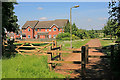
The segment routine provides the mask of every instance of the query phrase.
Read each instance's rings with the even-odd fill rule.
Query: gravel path
[[[107,64],[107,59],[97,58],[89,58],[89,63],[87,64],[86,71],[86,78],[101,78],[99,79],[103,78],[107,79],[109,78],[111,79],[110,69],[109,68],[109,64]],[[55,72],[60,73],[65,75],[69,75],[68,74],[72,77],[70,78],[80,78],[81,76],[81,64],[62,64],[62,66],[58,66],[55,68]],[[66,61],[81,61],[81,54],[75,53],[77,54],[71,54],[68,56],[63,58],[65,62]],[[100,47],[101,45],[100,41],[97,39],[93,39],[89,41],[86,45],[89,45],[89,47]],[[103,56],[106,55],[98,50],[94,49],[89,49],[89,55],[92,55]]]

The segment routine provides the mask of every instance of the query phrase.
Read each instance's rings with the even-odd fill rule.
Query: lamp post
[[[71,14],[72,8],[76,8],[80,6],[78,5],[75,6],[71,8],[70,9],[70,36],[71,44],[70,48],[72,48],[72,15]]]

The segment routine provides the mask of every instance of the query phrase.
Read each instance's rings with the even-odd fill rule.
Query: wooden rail
[[[59,47],[57,47],[57,43],[56,41],[48,42],[41,42],[31,41],[33,42],[29,41],[19,41],[16,43],[24,43],[20,46],[16,46],[17,48],[15,48],[16,52],[17,50],[19,54],[24,55],[24,54],[33,55],[31,54],[26,53],[26,52],[30,52],[28,53],[32,52],[36,55],[47,55],[48,57],[48,65],[51,71],[52,69],[52,64],[55,63],[55,64],[58,63],[62,63],[77,64],[81,64],[82,71],[81,75],[83,76],[81,77],[85,77],[86,73],[86,64],[88,64],[89,60],[89,58],[110,58],[111,65],[113,64],[114,56],[114,47],[112,44],[111,49],[111,55],[109,56],[103,56],[89,55],[89,49],[100,49],[103,47],[90,47],[87,45],[81,47],[81,49],[70,49],[73,51],[61,51],[62,47],[62,45],[59,45]],[[77,53],[81,54],[81,61],[62,61],[62,54],[63,54],[66,53]],[[31,44],[34,43],[48,43],[48,44],[42,47],[40,46],[35,46]],[[21,47],[26,48],[30,48],[28,47],[35,48],[35,50],[23,50],[18,48],[21,48]],[[30,46],[23,46],[27,43],[29,43]],[[48,48],[48,50],[44,51],[43,50],[44,48]],[[24,51],[25,53],[21,53],[20,51]],[[56,59],[58,59],[58,61],[53,61]],[[40,54],[40,52],[44,53],[45,54]],[[51,44],[52,42],[52,46],[48,46]],[[6,45],[4,44],[4,46],[8,46]],[[40,48],[42,49],[37,49]]]
[[[81,51],[78,52],[74,51],[63,51],[53,50],[55,51],[51,50],[46,50],[48,51],[42,51],[40,52],[51,53],[81,53]]]
[[[53,43],[51,42],[46,42],[34,41],[18,41],[15,43]]]
[[[81,64],[81,61],[51,61],[48,63],[64,63],[77,64]]]

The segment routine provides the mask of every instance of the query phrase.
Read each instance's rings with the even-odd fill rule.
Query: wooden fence
[[[110,50],[111,48],[111,56],[90,56],[89,53],[89,49],[100,49],[103,47],[90,47],[87,45],[81,47],[81,51],[75,51],[74,49],[71,51],[64,51],[60,49],[62,49],[62,45],[57,46],[57,42],[56,41],[48,42],[41,42],[37,41],[39,42],[35,41],[36,42],[32,41],[33,42],[29,41],[18,41],[15,43],[24,43],[21,45],[16,47],[18,48],[14,49],[19,52],[18,53],[22,54],[22,55],[24,54],[19,51],[31,52],[40,54],[38,53],[42,52],[40,53],[46,53],[42,55],[47,55],[48,57],[48,65],[51,71],[52,69],[53,63],[64,63],[77,64],[81,64],[81,70],[82,74],[81,72],[82,77],[85,77],[86,71],[85,73],[86,69],[86,64],[90,63],[89,62],[89,59],[90,57],[95,58],[110,58],[111,62],[111,66],[113,62],[112,62],[114,58],[114,45],[111,45]],[[71,53],[69,54],[74,53],[82,54],[81,55],[81,61],[62,61],[62,54],[63,54],[65,53]],[[38,46],[34,46],[33,43],[48,43],[48,44],[42,47]],[[36,49],[34,50],[24,50],[18,49],[21,47],[26,47],[24,48],[28,47],[32,47]],[[27,42],[30,46],[24,46]],[[48,48],[49,49],[44,51],[43,48],[44,50],[44,48]],[[58,61],[53,61],[56,59],[58,59]],[[49,45],[52,44],[52,46]],[[5,45],[3,46],[8,46],[6,45]]]
[[[48,48],[46,47],[51,46],[49,45],[53,43],[51,42],[46,42],[32,41],[16,41],[14,42],[19,44],[20,42],[21,45],[8,44],[5,40],[4,45],[4,47],[9,47],[11,49],[12,48],[16,49],[14,50],[18,52],[18,54],[22,54],[23,55],[27,53],[33,53],[34,54],[39,52],[45,48]],[[35,43],[43,43],[40,45],[45,44],[47,45],[44,46],[38,46],[32,45]],[[32,50],[22,49],[20,48],[34,48]],[[26,44],[27,44],[27,45],[26,46]],[[11,52],[11,51],[10,50],[10,52]],[[23,52],[25,53],[22,53]]]
[[[81,47],[81,51],[76,51],[78,52],[74,51],[61,51],[62,46],[60,44],[58,48],[57,46],[52,47],[54,46],[49,47],[49,50],[44,52],[48,54],[49,54],[48,57],[48,61],[49,65],[48,63],[50,70],[52,70],[52,64],[55,63],[64,63],[77,64],[81,64],[81,76],[84,77],[85,77],[86,71],[86,64],[90,63],[89,62],[89,59],[90,57],[95,58],[110,58],[111,60],[111,64],[112,66],[112,62],[114,57],[114,45],[111,45],[110,50],[111,48],[111,55],[109,56],[90,56],[89,53],[89,49],[98,49],[96,50],[101,49],[103,48],[101,47],[90,47],[87,45]],[[63,53],[76,53],[81,54],[81,61],[62,61],[61,62],[62,58],[61,54],[65,54]],[[55,60],[51,57],[56,54],[53,53],[60,53],[54,57],[56,58],[54,59],[59,58],[59,61],[53,61]]]

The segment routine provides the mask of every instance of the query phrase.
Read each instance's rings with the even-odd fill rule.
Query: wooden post
[[[63,54],[59,53],[59,57],[60,55],[59,59],[62,60],[62,55]],[[62,45],[58,46],[60,47],[59,51],[60,50],[62,49]]]
[[[52,57],[52,53],[48,55],[48,65],[51,72],[52,70],[52,63],[50,63]],[[47,49],[51,50],[51,46]]]
[[[57,41],[55,39],[55,47],[57,47]]]
[[[114,45],[111,45],[111,57],[110,61],[110,65],[111,67],[114,61]]]
[[[52,70],[52,64],[50,63],[51,59],[51,54],[48,54],[48,65],[51,72]]]
[[[86,47],[85,55],[85,59],[87,65],[88,63],[88,45],[84,46]]]
[[[81,61],[82,59],[81,64],[82,70],[82,74],[81,74],[84,79],[85,75],[85,66],[86,68],[85,59],[85,53],[86,49],[85,48],[87,47],[83,46],[82,47],[81,51],[82,49],[81,57]]]

